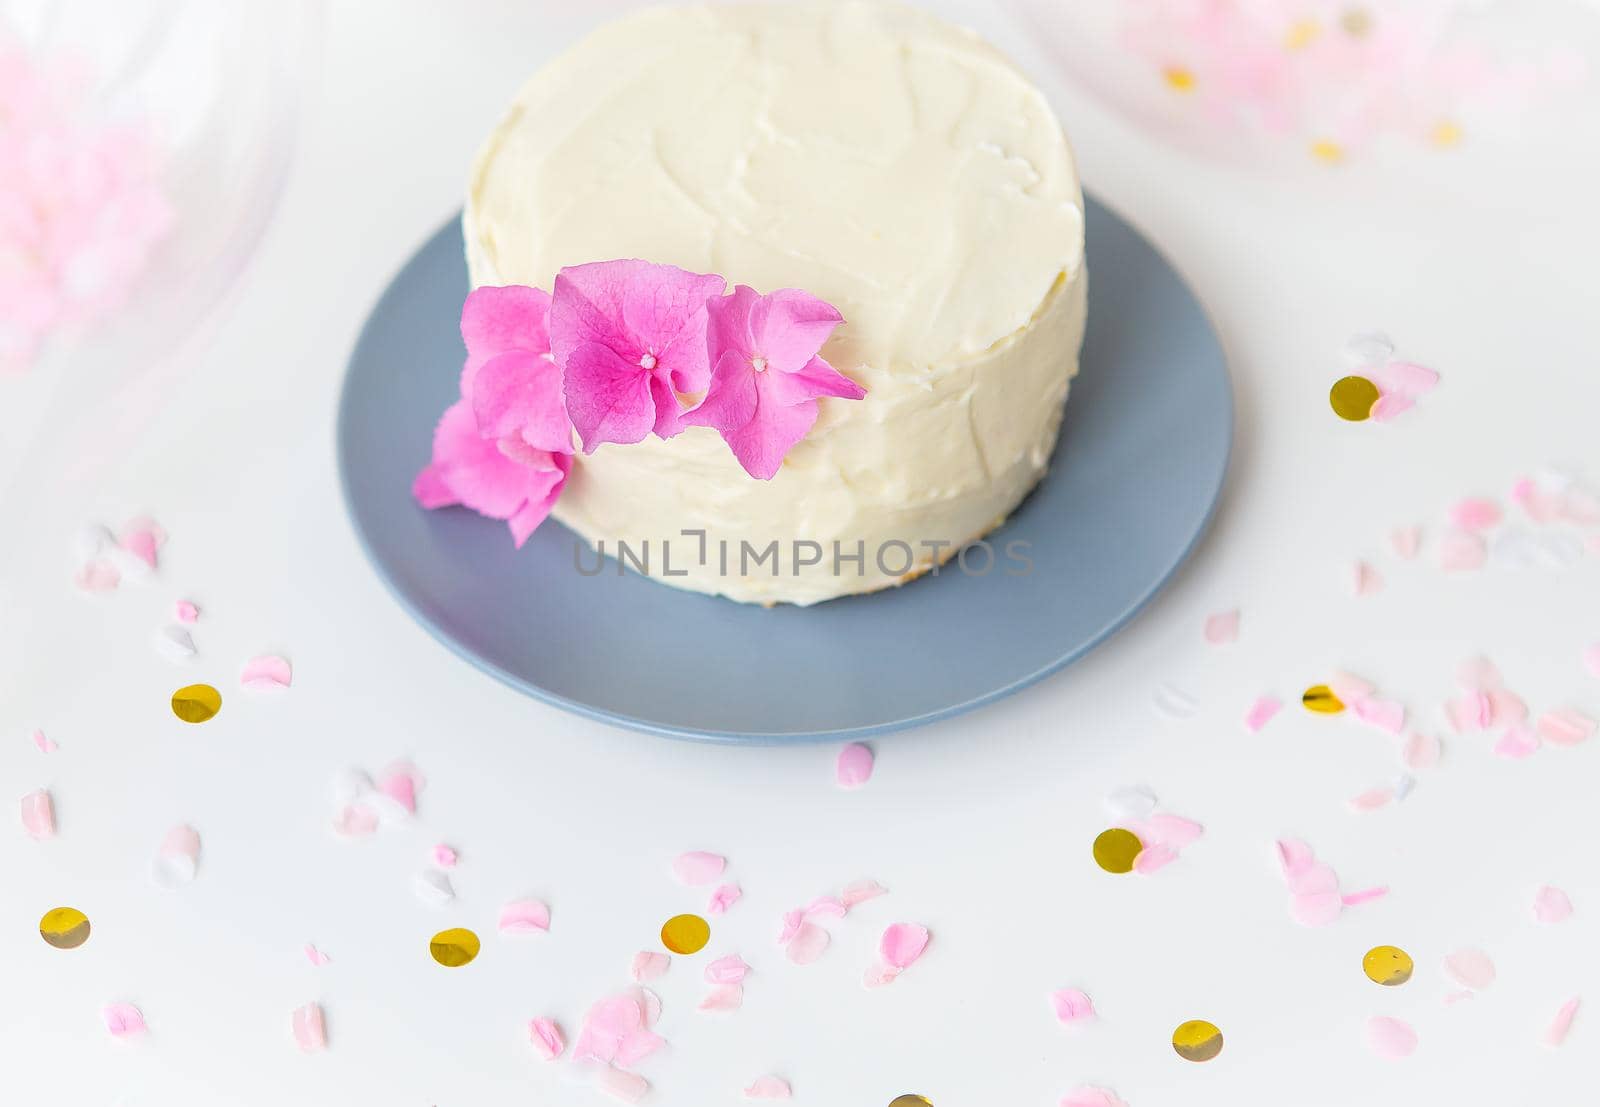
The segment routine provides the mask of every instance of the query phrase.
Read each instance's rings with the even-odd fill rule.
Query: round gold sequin
[[[1328,685],[1316,685],[1307,689],[1302,696],[1302,703],[1306,709],[1315,713],[1328,714],[1337,714],[1344,710],[1345,706]]]
[[[889,1103],[889,1107],[932,1107],[931,1101],[926,1097],[919,1094],[910,1093],[897,1096]]]
[[[1163,78],[1168,87],[1178,92],[1188,92],[1193,90],[1198,82],[1194,72],[1182,66],[1169,66],[1162,71]]]
[[[1361,376],[1347,376],[1336,381],[1330,390],[1329,399],[1333,410],[1342,419],[1355,422],[1364,421],[1370,418],[1373,407],[1380,398],[1380,391],[1373,382]]]
[[[676,954],[687,955],[699,952],[709,942],[710,926],[704,918],[691,914],[673,916],[663,924],[660,934],[662,943],[668,950]]]
[[[215,687],[205,684],[194,684],[179,689],[172,695],[171,704],[174,714],[184,722],[196,724],[208,721],[220,712],[222,701],[221,694]]]
[[[1223,1046],[1223,1037],[1217,1026],[1204,1020],[1190,1020],[1179,1025],[1174,1032],[1172,1038],[1173,1047],[1180,1057],[1193,1062],[1203,1062],[1211,1060],[1220,1054]]]
[[[1102,832],[1094,841],[1092,851],[1096,863],[1107,872],[1119,874],[1132,871],[1136,860],[1143,847],[1139,838],[1131,831],[1121,828],[1112,828]]]
[[[1344,10],[1339,17],[1340,27],[1350,36],[1356,38],[1364,38],[1372,32],[1374,21],[1372,14],[1368,9],[1358,6],[1353,6]]]
[[[41,936],[47,944],[59,949],[74,949],[84,944],[90,936],[91,926],[88,918],[82,911],[71,907],[57,907],[46,912],[40,920],[39,929]]]
[[[481,943],[476,933],[467,928],[453,928],[437,932],[430,941],[429,950],[434,960],[445,967],[462,967],[474,960],[480,951]]]
[[[1462,128],[1456,123],[1447,120],[1437,123],[1430,132],[1429,139],[1436,147],[1451,147],[1459,144],[1463,136]]]
[[[1372,948],[1363,956],[1362,967],[1365,975],[1375,983],[1385,986],[1396,986],[1406,983],[1412,976],[1414,965],[1412,958],[1405,951],[1393,946],[1384,945]]]
[[[1344,148],[1337,142],[1327,139],[1318,139],[1311,144],[1310,149],[1311,155],[1318,160],[1330,165],[1337,164],[1343,161],[1345,154]]]

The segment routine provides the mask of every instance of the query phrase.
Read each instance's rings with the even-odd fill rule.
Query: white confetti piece
[[[448,875],[442,871],[430,869],[417,874],[413,882],[413,889],[420,900],[434,907],[444,907],[455,899],[455,890]]]
[[[191,882],[196,877],[200,847],[199,833],[186,824],[171,828],[164,838],[152,863],[152,878],[160,886],[171,888]]]
[[[1158,713],[1171,720],[1178,721],[1191,718],[1197,710],[1197,704],[1192,696],[1169,683],[1159,686],[1153,694],[1153,706]]]
[[[154,642],[158,652],[173,662],[180,663],[190,660],[196,655],[197,651],[192,635],[184,627],[173,624],[162,627],[155,635]]]
[[[1116,789],[1105,798],[1105,808],[1113,819],[1123,820],[1130,819],[1141,819],[1153,813],[1159,800],[1153,790],[1143,785],[1135,785]]]

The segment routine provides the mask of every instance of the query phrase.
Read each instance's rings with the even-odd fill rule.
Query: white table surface
[[[628,963],[669,914],[704,906],[667,871],[683,849],[724,852],[746,896],[715,928],[709,954],[679,959],[659,985],[668,1050],[643,1064],[661,1107],[730,1105],[758,1074],[784,1074],[804,1105],[873,1107],[915,1090],[940,1107],[1050,1104],[1081,1082],[1114,1087],[1131,1106],[1578,1103],[1600,1086],[1599,741],[1514,762],[1491,757],[1487,736],[1446,737],[1445,758],[1401,805],[1359,816],[1344,801],[1401,772],[1392,740],[1348,720],[1315,718],[1292,705],[1259,736],[1245,737],[1239,719],[1258,693],[1293,699],[1338,667],[1369,677],[1435,732],[1459,662],[1486,651],[1536,711],[1569,704],[1600,715],[1600,684],[1579,658],[1600,636],[1600,557],[1563,569],[1491,568],[1460,579],[1391,556],[1384,535],[1413,521],[1434,535],[1449,503],[1557,462],[1600,468],[1600,366],[1595,350],[1600,129],[1282,176],[1209,164],[1158,146],[1070,88],[1049,81],[1092,189],[1152,235],[1200,291],[1230,350],[1240,420],[1233,470],[1216,527],[1169,589],[1135,623],[1070,670],[982,712],[877,741],[877,775],[856,793],[834,788],[832,748],[738,749],[675,743],[596,725],[523,698],[452,656],[403,615],[361,556],[339,503],[331,428],[344,358],[369,307],[400,263],[455,208],[469,155],[521,78],[613,4],[334,3],[296,166],[274,226],[219,324],[163,376],[129,445],[86,425],[50,445],[77,464],[15,493],[0,525],[0,772],[7,800],[40,786],[56,795],[58,839],[0,833],[1,1055],[8,1103],[580,1105],[605,1101],[528,1047],[525,1020],[549,1013],[572,1034],[589,1002],[628,983]],[[1388,426],[1340,424],[1325,401],[1347,335],[1376,327],[1444,376],[1416,410]],[[1207,834],[1158,875],[1111,877],[1088,860],[1109,790],[1142,782]],[[156,582],[88,600],[69,585],[71,535],[145,510],[171,532]],[[330,833],[335,775],[411,757],[429,778],[414,824],[350,843]],[[1314,931],[1293,924],[1270,844],[1303,836],[1352,888],[1387,883],[1390,896]],[[791,967],[773,941],[782,911],[866,875],[892,890],[835,925],[834,946],[815,966]],[[890,989],[859,986],[883,925],[903,919],[933,929],[929,954]],[[743,1011],[711,1017],[696,1011],[705,956],[736,950],[754,965]],[[187,821],[203,835],[200,877],[177,891],[152,886],[148,863],[167,827]],[[1500,979],[1479,998],[1447,1006],[1441,958],[1463,945],[1490,951]],[[199,656],[180,669],[149,645],[177,597],[200,603]],[[461,850],[454,905],[427,907],[410,883],[436,841]],[[238,664],[264,650],[293,658],[294,688],[271,701],[237,691]],[[178,723],[166,707],[173,687],[206,678],[225,691],[223,714],[201,728]],[[494,934],[500,904],[528,893],[551,903],[552,932],[516,942]],[[485,951],[468,969],[444,971],[427,957],[427,937],[450,924],[478,929]],[[60,903],[88,911],[94,937],[70,954],[38,941],[38,916]],[[1366,1018],[1405,1017],[1422,1039],[1411,1060],[1379,1060],[1363,1044]],[[1176,1058],[1169,1034],[1189,1017],[1217,1022],[1228,1044],[1205,1066]],[[1360,974],[1363,951],[1397,943],[1417,959],[1412,983],[1380,990]],[[302,1056],[289,1038],[290,1010],[315,999],[327,1009],[330,1049]],[[1102,1017],[1077,1034],[1055,1024],[1047,993],[1082,986]],[[152,1031],[136,1043],[112,1040],[98,1010],[113,999],[137,1003]],[[1578,913],[1554,928],[1534,924],[1531,899],[1544,881],[1568,890]],[[1033,45],[983,6],[943,3],[983,26],[1032,65]],[[1237,605],[1244,617],[1238,644],[1211,648],[1200,637],[1206,614]],[[1570,995],[1588,1000],[1564,1049],[1541,1046],[1543,1027]],[[0,400],[13,427],[38,416],[47,388],[34,381]],[[1343,573],[1364,556],[1387,578],[1378,596],[1352,598]],[[1150,701],[1165,682],[1197,698],[1193,718],[1164,719]],[[37,725],[61,745],[45,756],[25,736]],[[300,952],[310,940],[334,959],[317,969]]]

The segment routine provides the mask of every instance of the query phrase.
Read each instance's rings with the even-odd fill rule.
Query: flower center
[[[758,356],[752,359],[752,367],[758,373],[765,372],[769,366],[766,358]]]
[[[639,363],[641,367],[647,370],[653,370],[657,364],[657,357],[652,353],[646,352],[640,359]]]

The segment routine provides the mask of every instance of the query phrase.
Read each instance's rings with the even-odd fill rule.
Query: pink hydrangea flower
[[[470,403],[462,399],[446,410],[435,431],[432,462],[415,479],[412,495],[427,509],[460,505],[507,523],[519,548],[551,511],[570,470],[569,455],[535,449],[514,436],[498,441],[481,437]]]
[[[682,430],[680,393],[702,393],[712,371],[706,344],[707,302],[722,295],[727,283],[719,276],[694,274],[675,267],[634,260],[616,260],[564,268],[556,277],[550,313],[550,338],[555,360],[562,370],[567,411],[587,453],[606,442],[625,444],[639,442],[652,432],[668,439]]]
[[[817,355],[843,316],[832,306],[800,290],[784,289],[764,296],[741,284],[731,295],[709,303],[708,346],[714,362],[709,389],[701,404],[683,416],[684,423],[717,429],[748,474],[765,481],[776,474],[789,450],[809,432],[817,417],[819,396],[860,399],[866,392]]]

